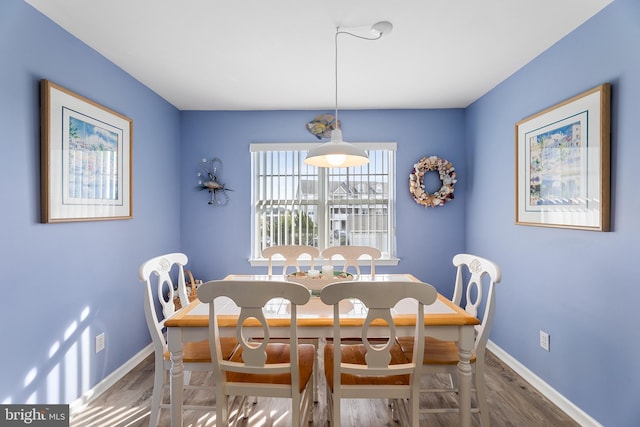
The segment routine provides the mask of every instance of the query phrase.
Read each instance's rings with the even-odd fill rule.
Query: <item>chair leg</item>
[[[388,405],[390,406],[391,416],[392,421],[397,422],[401,419],[400,418],[398,411],[397,403],[395,400],[389,399],[388,400]]]
[[[156,366],[154,374],[154,383],[151,401],[151,407],[149,425],[151,427],[155,427],[158,425],[159,419],[160,406],[164,391],[164,385],[167,378],[167,373],[164,368],[161,360],[159,365],[156,359]]]
[[[333,427],[340,427],[341,424],[340,419],[340,409],[339,405],[340,401],[336,402],[336,395],[332,391],[327,382],[326,387],[327,410],[328,416],[328,420],[329,424]]]
[[[291,404],[291,424],[293,427],[300,426],[301,424],[300,419],[301,421],[300,406],[300,397],[298,394],[298,398],[296,398],[292,395]]]
[[[340,408],[341,404],[339,396],[332,394],[331,398],[332,402],[331,418],[332,426],[335,427],[340,427],[341,425],[341,413]]]
[[[457,393],[458,387],[458,378],[457,374],[451,375],[453,374],[447,374],[449,379],[449,385],[451,389],[456,390],[456,394]]]
[[[411,412],[409,421],[411,426],[419,426],[420,406],[420,394],[419,390],[412,394],[410,404],[410,408]]]
[[[250,408],[251,404],[251,398],[248,396],[243,396],[242,399],[241,407],[242,413],[242,418],[244,419],[248,419],[249,417]]]
[[[226,427],[229,425],[228,408],[228,396],[224,395],[226,394],[219,389],[223,387],[216,387],[216,425],[220,427]]]
[[[317,350],[316,348],[315,361],[313,367],[312,378],[311,376],[312,388],[312,395],[313,393],[312,399],[314,403],[315,403],[319,402],[317,386],[318,382],[318,377],[319,373],[317,368],[319,364],[319,353],[320,355],[319,344]]]
[[[475,368],[474,377],[473,375],[475,385],[477,402],[480,413],[480,422],[482,427],[490,427],[490,420],[486,392],[486,388],[484,372],[484,364],[477,360]]]
[[[307,414],[308,423],[311,424],[313,423],[313,416],[314,402],[310,402],[308,406],[308,416]]]

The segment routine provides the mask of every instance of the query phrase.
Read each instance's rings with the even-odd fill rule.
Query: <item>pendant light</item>
[[[331,133],[331,141],[320,145],[320,146],[309,151],[304,163],[312,166],[328,168],[340,168],[363,165],[368,163],[369,159],[366,151],[350,143],[343,141],[342,136],[342,132],[339,127],[338,116],[338,35],[343,34],[347,34],[359,38],[367,40],[378,40],[385,34],[390,33],[393,27],[391,23],[386,21],[382,21],[373,25],[371,29],[373,36],[369,37],[359,35],[345,31],[341,31],[340,27],[336,27],[335,40],[335,128]]]

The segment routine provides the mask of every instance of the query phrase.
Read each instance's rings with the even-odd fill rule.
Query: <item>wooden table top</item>
[[[434,304],[425,307],[424,326],[451,326],[476,325],[480,323],[478,319],[472,316],[439,293],[438,298]],[[298,306],[297,327],[331,327],[333,323],[333,316],[332,307],[324,304],[318,297],[314,296],[306,305]],[[209,327],[208,304],[203,304],[197,299],[165,321],[165,327]],[[236,326],[237,318],[235,303],[221,301],[219,308],[218,322],[220,327],[231,327]],[[266,315],[268,321],[271,327],[288,326],[290,322],[288,315],[279,317],[277,313],[287,305],[275,300],[271,307],[266,308],[273,313]],[[402,310],[409,302],[400,301],[396,308],[397,314],[393,316],[397,326],[415,326],[415,315],[405,314],[408,310]],[[341,318],[341,326],[361,326],[365,316],[352,306],[346,308],[355,312],[352,317]],[[414,276],[407,274],[376,274],[374,281],[405,280],[418,281]],[[262,275],[229,275],[224,280],[267,280],[270,276]],[[271,280],[287,280],[282,276],[274,276]],[[363,275],[362,279],[371,280],[370,276]]]

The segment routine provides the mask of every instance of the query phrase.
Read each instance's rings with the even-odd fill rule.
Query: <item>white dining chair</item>
[[[380,250],[376,248],[367,246],[332,246],[322,251],[322,257],[328,260],[328,265],[333,265],[334,257],[338,256],[344,259],[341,270],[346,272],[349,267],[354,267],[356,275],[360,276],[360,269],[358,260],[362,257],[369,257],[371,260],[370,269],[372,278],[375,277],[375,261],[380,258],[382,255]]]
[[[300,272],[300,262],[308,264],[310,269],[314,269],[315,259],[320,257],[320,252],[318,248],[306,245],[277,245],[263,249],[262,256],[268,259],[268,276],[271,277],[273,272],[272,264],[274,259],[279,256],[284,257],[284,263],[281,275],[286,276],[288,267],[294,267],[296,272]],[[319,363],[319,356],[314,365],[314,373],[313,377],[314,385],[314,401],[317,401],[318,397],[315,386],[316,370]],[[278,340],[282,342],[289,342],[286,337],[274,338],[273,341]],[[319,340],[313,339],[307,342],[317,345]],[[303,257],[305,255],[308,257]]]
[[[315,259],[320,256],[320,252],[318,248],[306,245],[278,245],[264,248],[261,255],[268,260],[268,275],[272,277],[272,267],[273,259],[279,255],[284,258],[284,263],[282,273],[282,275],[286,275],[288,267],[294,267],[296,272],[300,272],[300,267],[299,263],[303,255],[308,255],[309,259],[304,258],[302,259],[310,265],[310,269],[314,268]]]
[[[313,400],[313,377],[316,347],[311,344],[299,344],[297,326],[297,306],[308,303],[310,296],[309,290],[302,285],[286,281],[252,280],[229,281],[220,280],[206,282],[199,287],[198,296],[201,301],[209,304],[209,338],[213,360],[213,370],[216,383],[216,422],[219,427],[228,425],[231,412],[230,397],[240,396],[237,408],[240,413],[250,395],[276,398],[287,398],[291,400],[291,426],[303,426],[312,420]],[[241,309],[234,332],[240,346],[228,360],[224,358],[219,339],[221,333],[219,328],[215,301],[219,298],[229,298]],[[288,342],[272,342],[269,325],[264,314],[277,305],[273,299],[289,300],[287,316],[290,323]]]
[[[471,409],[471,413],[479,413],[481,426],[486,427],[490,426],[490,418],[488,410],[485,379],[485,358],[486,346],[494,319],[496,302],[495,285],[501,281],[501,272],[499,267],[492,261],[470,254],[456,254],[453,259],[453,264],[457,268],[454,295],[452,301],[458,305],[462,303],[462,296],[465,295],[464,309],[473,316],[478,317],[479,310],[484,299],[485,303],[480,324],[476,326],[473,352],[471,356],[472,378],[472,388],[475,392],[477,405]],[[422,375],[437,374],[448,374],[450,388],[422,388],[420,393],[457,393],[457,379],[458,349],[455,342],[443,341],[430,337],[426,337],[422,360],[423,364]],[[412,337],[399,337],[398,341],[408,357],[413,353],[414,343]],[[436,408],[431,405],[427,408],[421,408],[420,413],[436,413],[459,412],[458,408],[447,407],[443,408]]]
[[[154,383],[151,401],[151,410],[149,422],[149,426],[154,427],[158,425],[161,408],[168,408],[170,403],[162,403],[164,390],[169,388],[168,376],[171,363],[167,346],[166,336],[163,331],[165,319],[173,315],[176,311],[174,297],[180,300],[183,307],[188,304],[184,275],[184,266],[188,261],[187,255],[180,253],[170,253],[152,258],[142,263],[139,269],[139,277],[146,285],[144,295],[144,308],[147,325],[153,342],[155,359]],[[212,364],[208,339],[204,341],[186,343],[183,350],[185,389],[208,389],[213,393],[213,384],[201,386],[190,385],[190,372],[195,371],[212,371]],[[234,338],[225,338],[221,343],[222,357],[229,357],[237,342]],[[212,405],[184,405],[184,409],[195,409],[211,411],[216,407]],[[174,290],[172,275],[177,278],[177,286]],[[160,313],[156,309],[156,301],[159,302]]]
[[[415,354],[407,357],[396,341],[395,324],[392,314],[392,309],[400,300],[413,299],[414,314],[419,319],[424,318],[424,306],[434,303],[437,297],[437,291],[433,286],[420,282],[407,282],[397,281],[383,282],[352,281],[329,284],[322,289],[320,297],[325,304],[333,306],[333,342],[325,344],[324,355],[324,366],[327,385],[327,397],[332,427],[339,427],[341,423],[341,399],[389,399],[394,409],[391,416],[395,419],[396,409],[400,419],[406,419],[411,426],[419,426],[419,382],[422,364],[414,362],[423,351],[424,343],[424,322],[416,322],[414,341]],[[342,300],[350,300],[356,311],[359,303],[367,314],[361,329],[360,343],[335,345],[333,343],[342,342],[340,317],[353,317],[354,313],[339,309]],[[380,322],[386,323],[386,329],[372,324]]]

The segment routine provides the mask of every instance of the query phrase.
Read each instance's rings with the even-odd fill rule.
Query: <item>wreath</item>
[[[409,176],[409,189],[416,203],[427,207],[443,206],[446,202],[454,199],[454,186],[457,181],[455,169],[449,161],[433,156],[428,157],[424,157],[415,164],[411,174]],[[437,170],[442,184],[439,190],[431,194],[425,191],[423,180],[424,175],[428,172]]]

